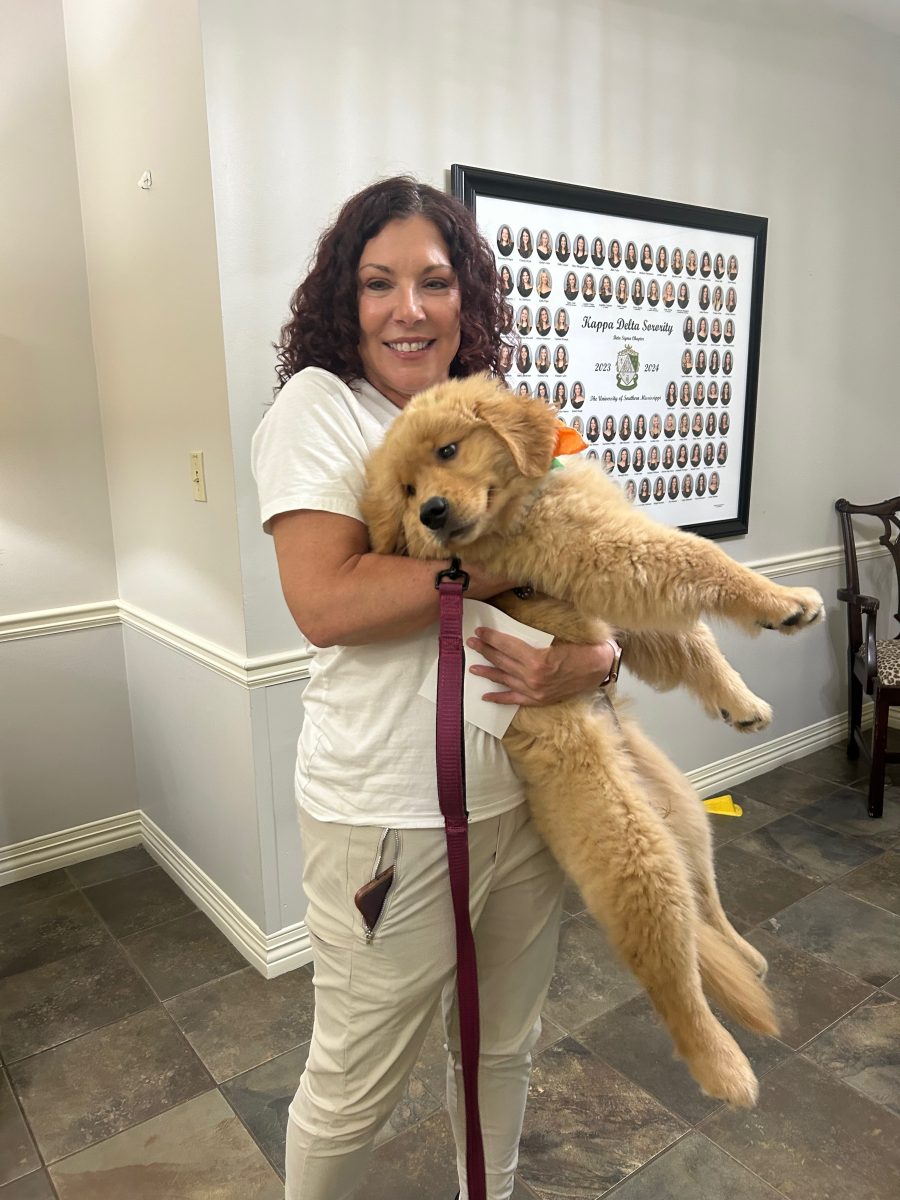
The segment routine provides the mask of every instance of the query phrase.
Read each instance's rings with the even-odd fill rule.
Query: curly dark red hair
[[[501,295],[493,252],[479,232],[473,214],[457,200],[408,176],[380,180],[347,200],[333,225],[320,236],[309,273],[290,298],[291,317],[283,326],[278,344],[277,390],[304,367],[315,366],[329,370],[346,382],[364,375],[359,353],[358,288],[357,269],[364,246],[391,221],[421,214],[434,224],[444,241],[461,290],[460,347],[450,366],[451,378],[486,371],[500,375],[499,356],[502,335],[512,328],[513,312]]]

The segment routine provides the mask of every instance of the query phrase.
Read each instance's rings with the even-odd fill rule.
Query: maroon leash
[[[465,660],[462,633],[463,593],[469,585],[469,577],[461,568],[459,559],[453,558],[449,569],[438,572],[434,583],[440,594],[440,618],[437,702],[436,747],[438,795],[445,826],[449,872],[457,941],[457,994],[466,1123],[466,1163],[468,1200],[486,1200],[486,1179],[478,1100],[479,1012],[476,955],[469,910],[468,816],[465,799],[465,768],[463,718],[463,687]]]

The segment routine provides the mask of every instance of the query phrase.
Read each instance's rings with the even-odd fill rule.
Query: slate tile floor
[[[734,788],[745,816],[713,818],[720,886],[726,910],[766,957],[783,1027],[779,1040],[763,1040],[735,1030],[761,1077],[761,1102],[753,1112],[734,1112],[700,1094],[672,1053],[644,994],[612,958],[603,936],[569,889],[557,971],[547,1003],[523,1138],[515,1200],[591,1200],[602,1195],[621,1200],[894,1200],[900,1177],[900,777],[895,773],[881,823],[867,820],[861,769],[833,746]],[[274,1200],[282,1195],[283,1130],[288,1103],[305,1058],[314,1013],[310,967],[264,982],[142,850],[137,848],[0,888],[0,1200]],[[385,1127],[362,1195],[371,1200],[450,1200],[455,1190],[454,1158],[446,1114],[442,1111],[443,1052],[434,1027],[401,1104]]]

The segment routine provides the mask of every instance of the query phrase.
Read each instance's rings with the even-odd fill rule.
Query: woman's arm
[[[272,518],[272,529],[283,592],[296,624],[316,647],[369,644],[407,636],[438,620],[439,608],[434,579],[440,563],[370,553],[365,525],[351,517],[320,511],[298,509]],[[481,637],[472,644],[494,664],[493,668],[473,667],[472,671],[500,685],[502,690],[487,694],[494,702],[533,705],[548,704],[580,694],[602,683],[608,676],[614,654],[607,643],[591,646],[558,643],[542,651],[517,638],[492,630],[480,630]],[[521,582],[487,575],[480,568],[462,562],[471,577],[467,597],[486,600]]]
[[[351,517],[317,510],[296,510],[272,517],[272,530],[283,592],[293,618],[304,635],[317,647],[364,645],[403,637],[422,629],[439,619],[438,593],[434,586],[435,574],[447,561],[425,561],[370,553],[365,524]],[[467,597],[485,600],[520,582],[489,576],[476,567],[462,563],[471,576]]]

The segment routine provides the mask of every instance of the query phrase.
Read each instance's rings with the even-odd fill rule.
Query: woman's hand
[[[485,693],[483,698],[494,703],[535,706],[551,704],[594,689],[606,680],[612,667],[614,656],[612,647],[606,642],[595,645],[556,643],[544,649],[535,648],[517,637],[487,628],[478,628],[474,637],[468,640],[467,645],[487,658],[491,666],[471,665],[471,673],[500,685],[502,690]]]

